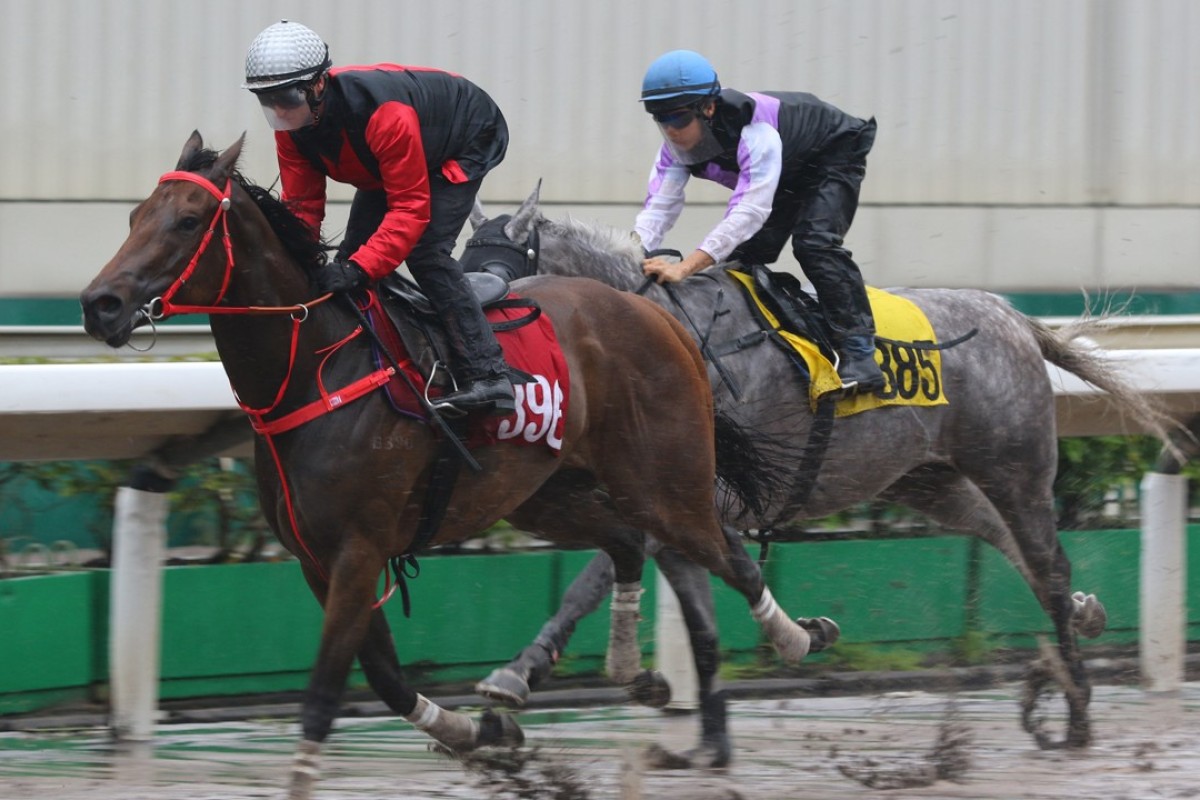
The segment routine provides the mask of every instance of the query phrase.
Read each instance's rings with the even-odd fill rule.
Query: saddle
[[[432,304],[414,282],[393,271],[379,282],[380,291],[410,312],[412,316],[427,320],[436,320],[437,316]],[[509,292],[508,282],[497,275],[485,272],[474,272],[465,274],[469,286],[475,297],[484,309],[492,306],[505,298]]]
[[[471,417],[467,438],[471,447],[510,439],[522,443],[547,445],[556,450],[561,442],[561,425],[569,394],[569,374],[550,321],[533,300],[511,294],[507,280],[490,273],[468,273],[468,281],[503,349],[518,408],[514,417]],[[386,385],[386,394],[395,412],[423,421],[429,417],[415,390],[432,399],[455,388],[448,369],[450,349],[442,323],[431,302],[410,279],[394,273],[379,282],[377,294],[373,293],[363,311],[387,353],[380,352],[378,342],[374,347],[377,366],[400,364],[406,375],[393,377]],[[521,427],[544,415],[553,407],[563,415],[534,426],[542,433],[537,437],[522,435]]]
[[[379,282],[379,294],[384,315],[368,312],[368,318],[394,356],[408,356],[422,367],[421,372],[428,377],[432,396],[454,388],[447,367],[451,362],[450,350],[441,320],[432,303],[412,280],[394,272]],[[532,300],[510,297],[508,281],[492,273],[467,273],[466,277],[469,288],[486,314],[491,309],[528,309],[528,314],[492,324],[493,332],[512,330],[531,323],[540,316],[541,310]],[[530,374],[508,364],[508,376],[515,385],[534,380]],[[395,395],[388,393],[398,411],[407,412]],[[384,331],[389,331],[397,341],[390,341]]]
[[[773,271],[760,264],[753,264],[749,268],[756,296],[778,320],[782,329],[807,339],[817,346],[823,355],[832,361],[836,356],[832,341],[832,334],[824,313],[818,300],[804,290],[798,278],[793,274]]]
[[[796,365],[807,387],[814,410],[825,397],[837,398],[835,416],[847,416],[883,406],[898,405],[942,405],[947,403],[941,376],[940,352],[970,338],[974,332],[954,341],[938,344],[934,331],[924,314],[916,305],[906,299],[874,287],[866,287],[877,328],[876,344],[877,358],[885,378],[885,387],[877,393],[840,397],[841,382],[836,373],[831,335],[818,301],[803,290],[798,279],[789,273],[774,272],[762,265],[736,265],[726,269],[728,276],[743,288],[751,312],[768,338],[782,349]]]

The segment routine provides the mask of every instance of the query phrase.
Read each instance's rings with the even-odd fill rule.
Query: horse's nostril
[[[123,305],[121,300],[113,295],[102,295],[92,300],[91,307],[98,316],[105,317],[111,317],[120,313]]]

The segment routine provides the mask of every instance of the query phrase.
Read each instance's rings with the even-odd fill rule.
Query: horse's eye
[[[197,217],[190,215],[188,215],[179,220],[177,224],[177,229],[183,233],[190,233],[195,231],[200,227],[201,223]]]

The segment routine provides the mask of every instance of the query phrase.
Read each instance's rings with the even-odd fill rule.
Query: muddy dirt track
[[[1092,706],[1095,744],[1084,752],[1040,751],[1018,725],[1018,685],[948,695],[921,691],[842,697],[734,700],[729,707],[736,759],[729,769],[717,771],[664,771],[643,769],[642,754],[653,744],[680,751],[693,746],[699,724],[693,717],[632,707],[534,710],[519,714],[528,739],[519,759],[502,753],[464,764],[429,751],[426,739],[401,720],[389,717],[341,719],[327,747],[317,797],[326,800],[360,798],[510,798],[557,800],[660,798],[680,800],[898,798],[1060,798],[1131,800],[1200,797],[1200,683],[1188,683],[1177,696],[1153,696],[1129,686],[1096,686]],[[280,797],[297,730],[294,719],[161,725],[150,746],[115,749],[102,727],[0,733],[0,800],[215,800]],[[1046,709],[1059,714],[1058,702]]]

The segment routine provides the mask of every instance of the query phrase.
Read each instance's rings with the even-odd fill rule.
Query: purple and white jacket
[[[645,250],[657,249],[677,220],[685,204],[685,186],[692,175],[724,185],[733,191],[724,217],[698,245],[719,263],[761,229],[771,212],[776,194],[782,190],[797,190],[795,183],[805,176],[808,180],[826,164],[841,164],[865,157],[873,142],[875,124],[850,115],[806,92],[740,92],[726,88],[719,94],[711,126],[724,151],[713,159],[689,166],[678,163],[665,142],[651,171],[646,200],[634,223]]]

